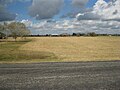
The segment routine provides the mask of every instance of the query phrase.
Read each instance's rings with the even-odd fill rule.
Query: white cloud
[[[54,22],[47,22],[46,20],[41,22],[36,23],[32,23],[31,30],[33,33],[34,34],[57,34],[66,33],[70,33],[70,34],[79,32],[82,33],[94,32],[99,33],[108,33],[115,34],[119,33],[120,35],[120,22],[116,21],[108,21],[92,20],[84,20],[80,21],[72,20],[62,20]]]
[[[108,3],[103,0],[98,0],[95,5],[93,9],[93,13],[97,14],[101,16],[101,18],[105,19],[109,19],[107,20],[112,19],[112,20],[115,19],[120,19],[120,0],[117,0],[113,2],[110,2]]]
[[[33,25],[32,21],[28,20],[22,20],[21,23],[23,23],[28,27],[32,27],[32,23]]]
[[[26,24],[29,28],[30,27],[33,34],[54,34],[69,33],[71,34],[75,32],[85,33],[92,32],[101,33],[105,33],[120,34],[120,1],[118,0],[111,0],[111,2],[108,2],[108,3],[103,0],[98,0],[95,4],[92,10],[89,10],[82,13],[80,13],[76,15],[76,19],[68,20],[62,20],[58,21],[46,20],[40,21],[36,23],[34,23],[28,20],[22,20],[22,22]],[[41,19],[45,19],[50,18],[57,14],[58,13],[63,2],[63,1],[61,2],[61,0],[38,0],[40,1],[34,0],[33,3],[33,4],[30,9],[32,10],[30,12],[31,16],[32,16],[40,20]],[[73,0],[72,3],[73,4],[77,6],[84,7],[88,0]],[[60,5],[57,4],[59,4],[60,2]],[[77,3],[78,2],[80,3]]]
[[[101,19],[101,16],[97,14],[95,14],[91,12],[87,12],[82,14],[81,13],[77,14],[76,17],[77,20],[96,20]]]
[[[113,1],[113,0],[110,2],[108,2],[108,3],[103,0],[98,0],[93,7],[93,10],[88,12],[84,12],[83,15],[78,14],[77,16],[78,20],[93,20],[91,19],[96,20],[113,20],[120,21],[120,0],[117,0]]]

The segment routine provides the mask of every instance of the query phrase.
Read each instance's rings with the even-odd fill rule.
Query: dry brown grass
[[[31,51],[49,52],[53,53],[62,61],[93,61],[113,60],[120,60],[120,37],[42,37],[38,38],[32,38],[34,39],[33,41],[26,44],[21,47],[20,46],[20,50]]]

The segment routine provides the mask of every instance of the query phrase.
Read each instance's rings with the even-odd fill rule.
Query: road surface
[[[115,61],[113,62],[78,62],[54,63],[44,63],[26,64],[0,64],[0,90],[120,90],[120,61]]]

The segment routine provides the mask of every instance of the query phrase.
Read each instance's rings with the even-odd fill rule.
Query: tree
[[[3,27],[3,29],[4,35],[5,33],[5,38],[8,39],[9,32],[8,25],[5,21]]]
[[[19,25],[21,28],[19,32],[19,36],[23,38],[24,37],[25,37],[30,34],[30,30],[24,25],[26,24],[20,23],[19,24]]]
[[[88,33],[88,36],[91,36],[94,37],[98,35],[94,32],[90,32],[92,33]]]
[[[5,21],[1,26],[0,24],[0,32],[3,34],[4,38],[4,39],[8,39],[8,37],[10,33],[9,28],[8,30],[8,25]]]
[[[0,24],[0,32],[4,31],[3,30],[3,25]]]
[[[18,22],[13,22],[9,24],[8,27],[10,31],[11,35],[15,40],[15,42],[18,36],[23,37],[29,34],[30,34],[30,32],[25,25],[25,24]]]
[[[4,31],[4,25],[1,25],[0,23],[0,39],[1,39],[5,38],[5,34],[3,33]]]

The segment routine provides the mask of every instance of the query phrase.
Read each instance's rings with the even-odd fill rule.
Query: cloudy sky
[[[31,30],[32,34],[52,34],[71,33],[69,34],[76,33],[85,33],[92,32],[101,33],[105,33],[120,34],[120,0],[0,0],[0,22],[4,22],[4,21],[8,22],[15,21],[19,21],[26,24],[27,27]]]

